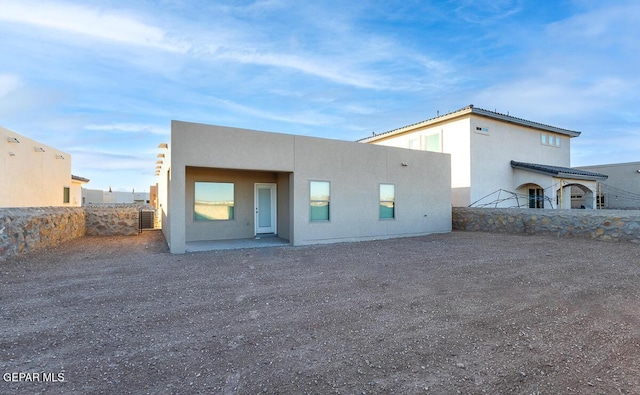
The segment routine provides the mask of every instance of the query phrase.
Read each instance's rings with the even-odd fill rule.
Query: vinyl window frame
[[[331,188],[332,190],[331,182],[327,180],[309,180],[309,222],[331,222]],[[328,188],[328,194],[325,196],[314,196],[314,185],[318,187],[325,186]],[[321,211],[318,209],[314,210],[314,207],[321,207],[326,205],[326,216],[323,214],[320,218]]]
[[[380,220],[396,220],[396,185],[392,183],[380,183],[378,188],[379,196],[379,205],[378,216]],[[392,195],[389,200],[389,196],[383,196],[383,187],[391,187]],[[391,216],[388,216],[389,211]]]
[[[63,204],[69,204],[70,202],[70,187],[63,187]]]
[[[220,221],[231,221],[235,220],[236,185],[232,182],[220,181],[194,181],[193,214],[193,220],[197,222]],[[222,206],[227,206],[226,216],[210,215],[204,212],[199,212],[197,208],[198,196],[198,184],[204,185],[207,184],[218,185],[222,186],[227,185],[231,186],[231,200],[220,199],[215,196],[210,200],[206,200],[213,206],[217,205]]]

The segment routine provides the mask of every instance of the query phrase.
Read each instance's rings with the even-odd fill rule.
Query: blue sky
[[[142,191],[155,182],[154,172],[158,143],[169,141],[170,119],[348,140],[354,140],[420,121],[470,105],[581,132],[581,136],[572,140],[572,166],[635,161],[640,160],[640,2],[510,0],[392,1],[383,0],[335,1],[266,0],[250,1],[212,1],[194,0],[64,1],[0,0],[0,125],[73,155],[73,174],[92,179],[87,188]]]

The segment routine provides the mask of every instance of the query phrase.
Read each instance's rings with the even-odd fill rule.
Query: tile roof
[[[367,142],[374,141],[380,138],[390,136],[411,130],[420,127],[468,114],[474,114],[515,124],[553,132],[566,135],[570,137],[575,137],[579,136],[581,132],[561,128],[536,122],[530,121],[493,111],[477,108],[472,104],[452,112],[399,128],[395,129],[358,140],[360,142]]]
[[[511,168],[521,169],[558,177],[562,177],[587,180],[594,180],[603,181],[609,177],[603,174],[572,168],[563,167],[529,163],[519,162],[511,160]]]

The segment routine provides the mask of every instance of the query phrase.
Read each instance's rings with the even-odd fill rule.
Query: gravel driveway
[[[393,240],[304,247],[279,247],[170,255],[160,233],[150,232],[131,237],[83,237],[53,249],[0,263],[0,352],[0,393],[184,394],[197,393],[245,394],[268,393],[292,394],[447,393],[578,393],[585,394],[640,393],[640,244],[612,243],[550,237],[463,232]]]

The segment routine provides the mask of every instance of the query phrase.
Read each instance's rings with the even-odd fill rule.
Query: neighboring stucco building
[[[570,139],[580,136],[579,132],[542,124],[478,108],[471,105],[459,110],[421,122],[359,140],[365,143],[447,153],[451,155],[452,202],[454,206],[470,206],[552,208],[571,208],[571,188],[578,188],[585,191],[583,205],[586,209],[596,207],[596,194],[598,182],[606,179],[606,175],[570,168]]]
[[[72,174],[71,187],[71,201],[73,206],[81,206],[83,201],[82,194],[84,189],[82,185],[89,183],[89,179],[73,175]]]
[[[640,162],[623,163],[587,166],[580,166],[582,170],[607,174],[608,178],[605,182],[600,185],[600,197],[599,202],[602,208],[613,209],[640,209]]]
[[[184,253],[192,241],[252,238],[257,235],[274,234],[294,245],[380,239],[451,231],[450,170],[450,155],[302,136],[290,135],[176,121],[172,121],[170,145],[162,144],[157,171],[159,205],[162,217],[163,231],[173,253]]]
[[[71,175],[71,155],[67,153],[28,138],[10,130],[0,127],[0,145],[3,149],[0,153],[0,193],[0,207],[33,207],[56,206],[81,206],[81,185],[88,183],[88,179]]]
[[[149,192],[140,192],[110,191],[106,191],[94,189],[82,189],[82,197],[83,205],[102,204],[130,204],[145,205],[150,204],[150,196]]]

